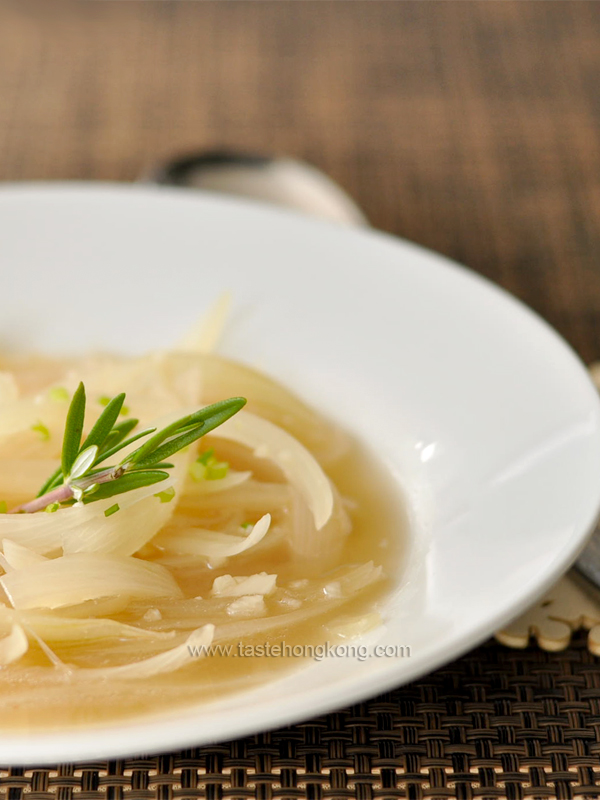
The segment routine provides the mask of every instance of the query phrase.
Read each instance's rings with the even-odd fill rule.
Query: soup
[[[378,611],[401,566],[406,520],[393,483],[382,467],[355,440],[265,375],[215,355],[172,351],[137,359],[94,357],[72,361],[34,359],[6,360],[3,366],[0,425],[0,498],[8,509],[40,511],[0,515],[3,603],[0,607],[0,698],[3,708],[0,727],[34,729],[95,724],[201,702],[263,682],[315,658],[333,657],[323,645],[347,642],[380,623]],[[236,395],[248,399],[243,410],[172,456],[161,481],[91,502],[76,494],[66,502],[32,501],[44,481],[59,469],[66,419],[82,380],[87,391],[84,432],[93,431],[96,418],[118,392],[127,392],[116,427],[133,418],[141,420],[129,431],[133,436],[148,423],[159,429],[181,415]],[[143,437],[120,451],[127,461]],[[69,481],[58,476],[58,489]]]

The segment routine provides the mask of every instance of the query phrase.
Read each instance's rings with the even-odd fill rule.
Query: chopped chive
[[[217,480],[226,477],[230,465],[226,462],[219,462],[215,456],[213,447],[203,453],[195,462],[198,466],[193,472],[201,477],[195,480]],[[205,468],[203,473],[201,467]]]
[[[50,438],[50,432],[47,426],[40,421],[38,421],[31,426],[31,430],[40,434],[40,438],[44,441],[48,441]]]
[[[171,501],[175,496],[175,491],[174,487],[170,487],[163,491],[157,493],[153,496],[159,499],[161,503],[167,503]]]
[[[241,528],[245,530],[251,529],[253,526],[253,524],[249,522],[245,522],[241,524]]]
[[[130,414],[130,410],[129,406],[123,406],[120,412],[120,415],[123,416],[127,416]]]
[[[46,506],[44,510],[49,513],[53,513],[57,511],[60,507],[60,503],[56,502],[55,502]]]
[[[208,466],[207,480],[217,480],[225,478],[228,473],[229,468],[229,464],[226,462],[216,462]]]
[[[120,507],[118,503],[115,503],[115,504],[111,506],[104,511],[104,515],[105,517],[109,517],[116,513],[120,510]]]
[[[0,514],[6,514],[8,511],[7,502],[5,501],[0,501]]]
[[[70,398],[69,391],[64,387],[59,386],[53,387],[49,390],[49,397],[52,401],[59,402],[67,402]]]
[[[207,467],[199,461],[196,461],[189,465],[189,474],[192,479],[197,482],[201,481],[206,480],[207,474]]]
[[[210,449],[201,454],[197,460],[198,462],[208,466],[214,460],[214,448],[210,448]]]

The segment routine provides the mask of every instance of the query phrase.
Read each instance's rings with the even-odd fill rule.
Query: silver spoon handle
[[[358,206],[341,187],[318,169],[302,161],[285,157],[270,157],[224,150],[200,152],[157,165],[142,176],[142,181],[168,185],[201,189],[250,198],[292,209],[346,225],[369,225],[368,220]]]

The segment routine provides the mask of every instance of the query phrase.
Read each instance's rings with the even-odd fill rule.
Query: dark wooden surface
[[[153,160],[198,147],[224,145],[289,154],[305,158],[329,173],[353,194],[375,225],[450,255],[505,286],[543,314],[587,360],[600,357],[600,10],[599,2],[460,1],[405,1],[181,2],[174,0],[36,3],[19,0],[0,10],[0,180],[47,179],[133,180]]]

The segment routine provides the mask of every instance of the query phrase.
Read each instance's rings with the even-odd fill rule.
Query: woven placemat
[[[300,798],[409,798],[413,799],[472,798],[600,798],[600,670],[597,658],[588,652],[583,635],[577,635],[568,651],[550,654],[535,648],[515,652],[490,641],[463,658],[417,682],[364,703],[295,726],[235,741],[164,755],[38,768],[0,768],[0,798],[8,800],[58,798],[62,800],[136,800],[277,798],[281,800]]]

